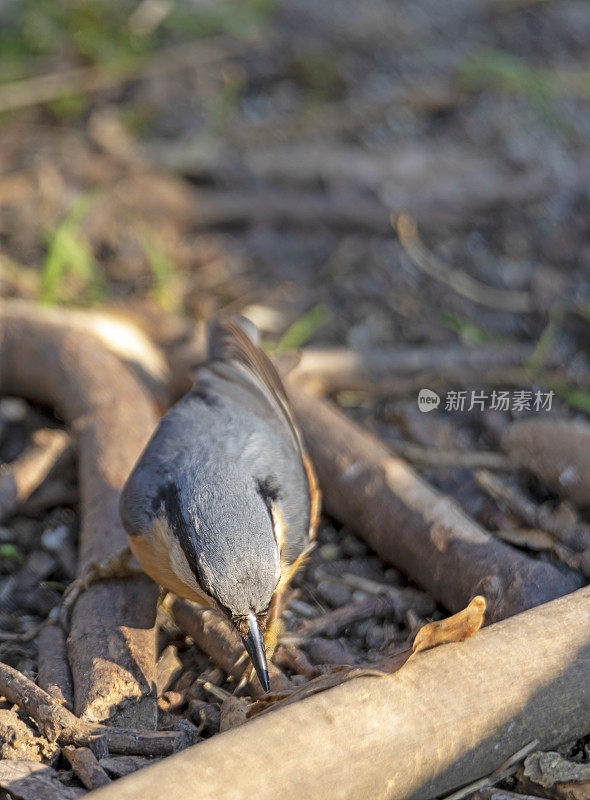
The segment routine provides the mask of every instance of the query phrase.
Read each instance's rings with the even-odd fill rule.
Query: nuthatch
[[[141,455],[122,492],[120,510],[131,548],[145,572],[161,585],[183,597],[218,609],[229,619],[240,635],[263,688],[269,689],[267,659],[276,644],[282,594],[308,550],[315,532],[319,511],[319,494],[313,470],[305,451],[282,383],[273,365],[257,345],[257,329],[245,320],[228,319],[212,323],[209,340],[209,360],[198,368],[194,388],[167,412]]]

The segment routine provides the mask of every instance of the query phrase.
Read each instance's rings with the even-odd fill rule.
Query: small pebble
[[[324,601],[335,608],[346,604],[350,602],[352,594],[349,588],[342,583],[335,580],[324,580],[319,582],[316,588],[317,592]]]
[[[357,622],[351,623],[351,625],[347,627],[346,631],[351,633],[351,635],[359,639],[364,640],[374,623],[370,618],[365,620],[361,620]]]
[[[13,542],[15,538],[14,532],[8,528],[4,527],[0,527],[0,543],[4,543]]]
[[[321,637],[314,637],[304,644],[304,648],[307,653],[310,660],[313,664],[346,665],[354,663],[354,657],[347,646],[340,639],[332,640]]]
[[[44,549],[51,553],[55,553],[59,551],[67,541],[69,537],[69,528],[65,525],[61,525],[54,528],[48,528],[43,531],[41,538],[41,544]]]
[[[319,555],[322,560],[328,561],[332,561],[340,558],[342,554],[339,546],[333,543],[322,545],[319,549]]]
[[[24,421],[27,415],[28,407],[25,401],[20,398],[6,397],[0,400],[0,417],[3,421],[11,423],[16,423]]]
[[[365,544],[357,538],[349,534],[343,537],[340,542],[341,551],[347,556],[352,557],[366,556],[369,551]]]
[[[372,649],[381,648],[385,641],[385,634],[383,626],[374,623],[365,636],[365,643],[367,648]]]

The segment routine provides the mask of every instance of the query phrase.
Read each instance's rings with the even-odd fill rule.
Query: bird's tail
[[[254,323],[243,316],[236,315],[230,317],[213,319],[208,326],[208,358],[215,359],[227,360],[228,343],[227,341],[228,335],[234,326],[240,329],[250,340],[254,346],[260,347],[260,334],[258,329]]]

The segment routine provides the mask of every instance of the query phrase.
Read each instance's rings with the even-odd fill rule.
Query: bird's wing
[[[298,429],[281,379],[273,364],[265,354],[252,340],[244,328],[240,319],[228,318],[213,321],[210,326],[209,347],[211,357],[216,360],[235,364],[245,371],[249,379],[253,381],[275,408],[287,424],[303,458],[304,448],[300,433]]]
[[[268,357],[253,341],[246,328],[252,324],[240,318],[227,318],[213,321],[209,329],[209,354],[212,360],[236,365],[262,393],[286,424],[290,432],[303,463],[309,486],[311,505],[310,538],[314,537],[319,517],[320,495],[317,481],[313,467],[305,449],[300,432],[295,421],[284,386],[276,369]]]

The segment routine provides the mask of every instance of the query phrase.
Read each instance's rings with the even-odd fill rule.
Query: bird
[[[160,585],[180,596],[218,610],[238,633],[252,664],[248,678],[257,675],[264,690],[269,691],[268,660],[276,647],[285,590],[312,548],[319,519],[320,497],[316,476],[277,370],[259,345],[258,330],[242,316],[215,319],[209,326],[207,359],[196,369],[193,388],[166,412],[127,479],[121,494],[120,512],[131,550],[143,570]]]

